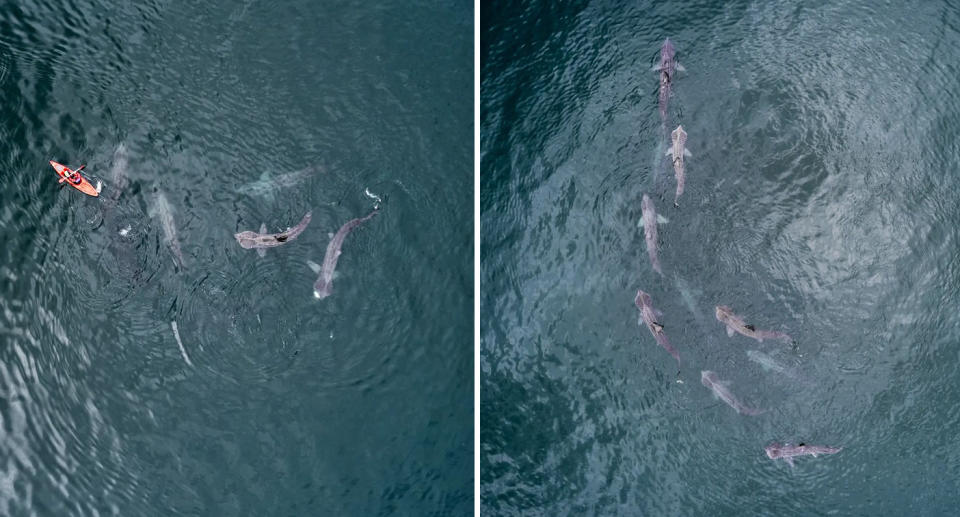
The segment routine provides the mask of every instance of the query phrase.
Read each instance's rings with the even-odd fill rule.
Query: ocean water
[[[484,515],[954,515],[960,502],[960,454],[955,444],[960,418],[960,233],[960,73],[960,12],[951,3],[777,2],[497,2],[484,4],[481,14],[481,505]],[[658,75],[650,70],[669,36],[686,71],[674,76],[665,129],[658,113]],[[729,337],[714,315],[716,305],[728,305],[751,325],[790,333],[792,342]],[[649,293],[681,361],[679,366],[637,322],[636,290]],[[652,270],[639,220],[643,193],[670,222],[659,226],[661,276]],[[666,150],[666,132],[681,124],[687,132],[686,190],[674,208],[676,181]],[[837,455],[797,458],[795,467],[767,458],[763,448],[773,442],[843,447]],[[704,370],[713,371],[745,405],[766,411],[756,417],[737,414],[699,381]]]
[[[465,2],[146,2],[11,1],[0,4],[0,396],[0,515],[464,515],[473,507],[472,353],[473,9]],[[347,236],[330,298],[315,300],[309,260],[321,263],[330,237],[346,221],[368,214],[377,202],[367,192],[381,198],[380,213]],[[266,225],[273,232],[294,225],[309,210],[313,219],[302,236],[260,257],[238,245],[232,234]],[[99,199],[58,185],[49,159],[73,166],[104,185]],[[163,219],[173,223],[183,256],[182,268],[166,239]],[[172,211],[157,211],[162,195]]]

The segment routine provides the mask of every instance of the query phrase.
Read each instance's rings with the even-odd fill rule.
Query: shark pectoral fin
[[[665,224],[669,222],[669,220],[661,214],[657,214],[657,223],[660,224]]]
[[[689,150],[685,148],[684,151],[684,156],[690,158],[692,158],[692,154]]]
[[[665,156],[673,156],[673,150],[672,148],[668,148],[664,155]]]
[[[334,235],[332,232],[328,232],[328,237],[329,239],[333,239]]]
[[[659,64],[658,64],[651,67],[651,71],[658,72],[662,69],[661,65]]]
[[[786,460],[785,461],[792,467],[795,467],[794,461],[792,457],[788,456],[787,456],[783,458]]]
[[[681,64],[680,63],[676,63],[675,66],[676,70],[682,72],[686,72],[686,68]]]
[[[314,273],[319,274],[321,270],[321,266],[314,262],[310,260],[305,261],[307,264]]]
[[[267,228],[265,223],[262,223],[259,232],[262,234],[267,233]]]
[[[728,337],[733,337],[735,332],[733,328],[729,326],[727,326],[727,333]]]
[[[256,251],[258,255],[258,256],[262,258],[266,256],[266,254],[267,250],[264,248],[257,248]]]

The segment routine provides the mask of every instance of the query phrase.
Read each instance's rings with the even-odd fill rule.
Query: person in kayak
[[[65,181],[69,181],[74,184],[77,185],[81,184],[83,180],[79,172],[86,166],[82,165],[76,170],[71,172],[68,176],[64,177],[60,180],[61,183]]]

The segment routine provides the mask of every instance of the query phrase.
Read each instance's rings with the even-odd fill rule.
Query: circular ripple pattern
[[[472,509],[472,236],[472,21],[470,7],[453,3],[316,6],[308,2],[253,1],[188,5],[158,0],[105,6],[94,2],[6,1],[0,8],[0,322],[0,512],[4,515],[459,515]],[[330,237],[345,221],[368,214],[373,203],[365,188],[384,198],[381,214],[347,236],[331,297],[316,301],[308,260],[321,263]],[[261,257],[238,246],[233,233],[266,225],[273,232],[293,225],[309,210],[314,216],[305,233]],[[48,160],[79,166],[104,189],[97,199],[58,184]]]
[[[957,53],[960,13],[944,1],[910,7],[853,2],[648,3],[615,8],[599,3],[531,3],[483,11],[481,34],[481,207],[482,215],[481,376],[481,505],[488,515],[799,515],[950,514],[960,501],[952,485],[960,467],[951,431],[960,424],[957,389],[960,279],[957,274],[958,182],[960,107]],[[674,77],[666,130],[682,125],[687,132],[686,191],[673,208],[675,181],[658,112],[658,76],[651,71],[668,36],[686,70]],[[797,339],[792,344],[727,337],[713,309],[726,304],[758,327],[786,331]],[[681,367],[639,326],[633,300],[638,287],[649,293],[682,363]],[[663,277],[652,270],[639,220],[642,194],[648,194],[669,222],[658,227]],[[762,448],[773,442],[843,446],[839,455],[798,459],[796,468],[767,459]],[[701,370],[713,370],[745,404],[767,410],[756,418],[739,415],[700,384]],[[764,369],[755,359],[760,352],[777,363]]]

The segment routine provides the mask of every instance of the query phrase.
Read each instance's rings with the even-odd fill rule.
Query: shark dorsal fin
[[[751,325],[746,325],[745,323],[744,328],[745,328],[750,331],[756,331],[756,330],[755,326]]]

